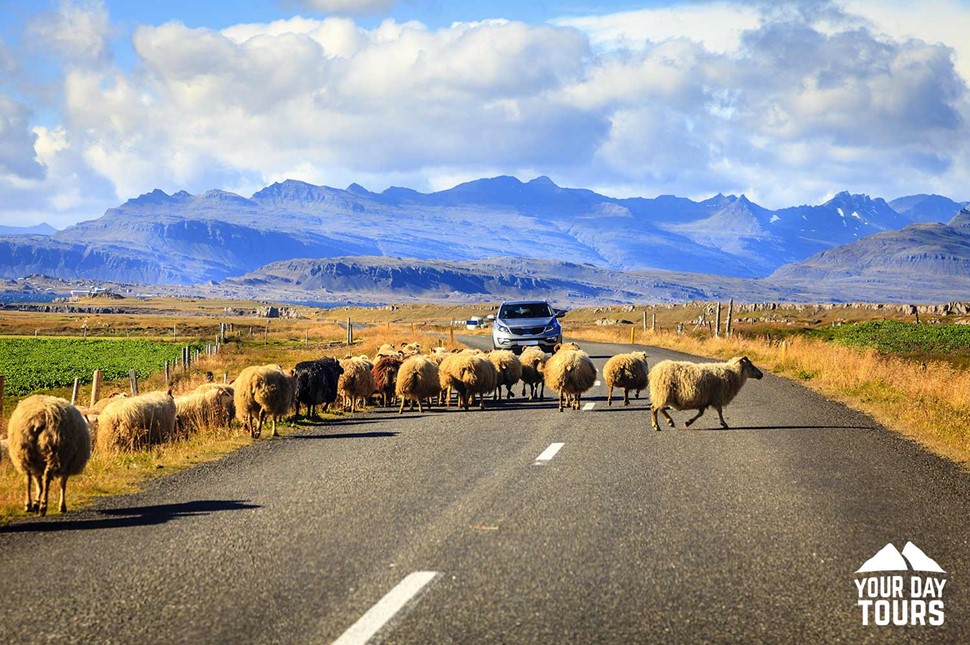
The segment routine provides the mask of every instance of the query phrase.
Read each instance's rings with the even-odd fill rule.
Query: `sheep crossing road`
[[[720,430],[716,415],[706,415],[691,429],[652,431],[645,396],[628,407],[605,406],[606,385],[597,386],[583,397],[593,410],[557,412],[553,392],[541,404],[514,399],[494,408],[407,413],[382,408],[255,444],[220,460],[153,482],[141,493],[102,501],[90,509],[0,527],[0,641],[17,642],[361,642],[373,633],[391,643],[772,641],[779,642],[883,641],[970,642],[970,476],[856,414],[792,383],[769,375],[746,386],[724,413],[732,430]],[[947,570],[944,627],[862,627],[853,572],[888,543],[901,547],[910,540]],[[583,343],[599,371],[608,357],[633,347]],[[683,355],[649,349],[650,363]],[[672,412],[678,422],[694,413]]]

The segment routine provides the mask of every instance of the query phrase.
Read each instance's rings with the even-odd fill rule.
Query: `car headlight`
[[[543,333],[549,333],[558,332],[559,326],[557,322],[554,321],[547,325],[543,331]]]
[[[501,324],[496,322],[495,325],[495,329],[500,332],[503,333],[510,333],[510,329],[504,325]]]

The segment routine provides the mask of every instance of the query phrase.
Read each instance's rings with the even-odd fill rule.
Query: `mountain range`
[[[471,181],[430,195],[396,187],[376,194],[354,183],[344,190],[289,180],[274,184],[247,197],[215,189],[201,194],[151,192],[106,211],[103,216],[47,235],[5,235],[0,238],[0,277],[15,278],[37,273],[57,278],[182,285],[221,282],[235,289],[260,284],[330,293],[353,286],[409,293],[445,293],[519,286],[523,292],[542,283],[553,291],[615,302],[658,292],[651,284],[666,284],[668,299],[746,287],[751,296],[779,293],[789,299],[804,293],[828,293],[827,300],[859,293],[839,265],[854,262],[862,253],[867,262],[848,266],[888,292],[895,281],[924,273],[943,275],[967,259],[963,226],[943,225],[967,204],[932,194],[886,200],[842,192],[823,204],[768,210],[742,196],[720,195],[700,202],[667,194],[654,198],[612,198],[589,190],[562,188],[543,176],[524,183],[510,176]],[[925,290],[937,294],[962,288],[959,281]],[[922,244],[922,252],[898,251],[907,244]]]

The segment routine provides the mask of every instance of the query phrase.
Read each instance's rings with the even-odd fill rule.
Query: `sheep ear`
[[[556,353],[561,349],[562,345],[563,344],[556,343],[553,349],[553,353],[555,354]]]
[[[167,392],[166,390],[167,395],[171,397],[173,394],[173,389],[170,385],[170,387],[168,387]]]

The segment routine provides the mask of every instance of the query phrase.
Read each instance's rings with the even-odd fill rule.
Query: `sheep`
[[[594,385],[596,377],[596,369],[588,355],[574,343],[563,345],[557,345],[554,354],[545,364],[544,375],[545,384],[559,393],[559,411],[562,412],[565,402],[575,409],[580,409],[581,395]]]
[[[733,400],[749,376],[756,379],[763,379],[763,373],[746,357],[733,357],[726,363],[698,363],[666,360],[656,364],[649,372],[649,385],[651,400],[651,413],[652,427],[660,432],[657,416],[659,411],[672,428],[676,426],[667,411],[668,406],[678,410],[698,410],[698,414],[684,423],[688,427],[703,415],[707,407],[713,407],[717,410],[722,428],[728,428],[721,409]]]
[[[379,360],[380,359],[386,357],[390,357],[401,358],[402,353],[389,344],[385,343],[380,346],[375,355],[375,358]]]
[[[499,384],[499,376],[498,371],[484,353],[481,355],[471,355],[473,359],[473,363],[479,374],[476,384],[471,391],[472,403],[478,395],[481,409],[485,409],[485,398],[487,394],[493,394]]]
[[[187,435],[206,428],[215,427],[228,427],[235,417],[234,391],[231,386],[212,383],[205,383],[192,392],[184,395],[179,396],[174,398],[177,414],[177,424],[181,434]]]
[[[629,396],[630,390],[635,390],[638,398],[641,391],[647,388],[648,378],[648,369],[647,356],[645,352],[633,352],[613,356],[608,360],[603,369],[603,379],[608,388],[607,406],[612,406],[612,395],[614,387],[623,389],[624,406],[630,405]]]
[[[374,365],[364,356],[340,360],[340,365],[344,372],[340,376],[338,382],[338,390],[344,397],[345,401],[344,408],[356,413],[358,399],[367,400],[376,389],[376,385],[372,372]]]
[[[420,343],[416,342],[410,343],[404,341],[401,345],[401,353],[404,358],[419,354],[421,347]]]
[[[486,356],[489,361],[495,368],[497,377],[497,386],[496,390],[497,398],[502,399],[502,387],[505,386],[507,393],[506,398],[513,398],[512,387],[521,379],[522,373],[522,365],[518,357],[511,350],[495,350],[488,353]]]
[[[546,356],[543,350],[538,347],[528,347],[522,353],[520,357],[520,361],[522,368],[521,378],[523,385],[522,396],[525,396],[526,388],[527,384],[530,389],[529,401],[537,399],[537,392],[540,392],[538,396],[540,400],[544,398],[544,385],[543,372],[546,360]]]
[[[438,395],[440,391],[440,385],[438,365],[429,358],[421,355],[416,355],[408,358],[400,366],[397,376],[395,391],[396,395],[401,398],[401,406],[398,414],[403,414],[405,405],[410,400],[412,410],[416,400],[419,412],[423,412],[422,402],[425,398],[429,399],[429,408],[431,398]]]
[[[98,431],[96,445],[98,449],[110,450],[131,451],[177,438],[176,427],[177,409],[170,390],[151,392],[136,396],[119,398],[108,405],[98,417]]]
[[[293,369],[295,393],[294,398],[297,416],[301,405],[306,405],[308,416],[316,417],[316,406],[322,404],[325,409],[336,400],[338,379],[343,370],[339,363],[335,359],[328,357],[316,360],[298,363]]]
[[[456,390],[458,398],[458,405],[467,410],[472,399],[477,394],[483,394],[493,391],[496,385],[496,374],[493,366],[483,356],[464,352],[449,354],[442,362],[439,368],[439,383],[442,391],[447,390],[446,405],[450,405],[450,390]],[[484,398],[480,406],[484,408]]]
[[[387,408],[395,394],[396,381],[398,377],[400,369],[404,361],[395,356],[381,357],[374,366],[371,372],[375,383],[375,389],[381,395],[383,406]]]
[[[82,472],[91,454],[91,442],[87,423],[79,410],[64,399],[45,395],[33,395],[22,400],[13,411],[8,424],[8,456],[15,469],[26,476],[25,510],[29,513],[35,512],[42,516],[46,516],[50,484],[54,477],[59,478],[60,490],[59,511],[64,514],[67,510],[66,501],[66,485],[68,477]],[[32,479],[36,484],[36,501],[32,500],[31,487]]]
[[[249,431],[253,440],[260,437],[263,424],[268,415],[272,420],[272,436],[278,436],[276,425],[278,418],[288,413],[293,405],[296,380],[278,365],[248,366],[240,372],[233,384],[234,390],[234,401],[237,417]]]

